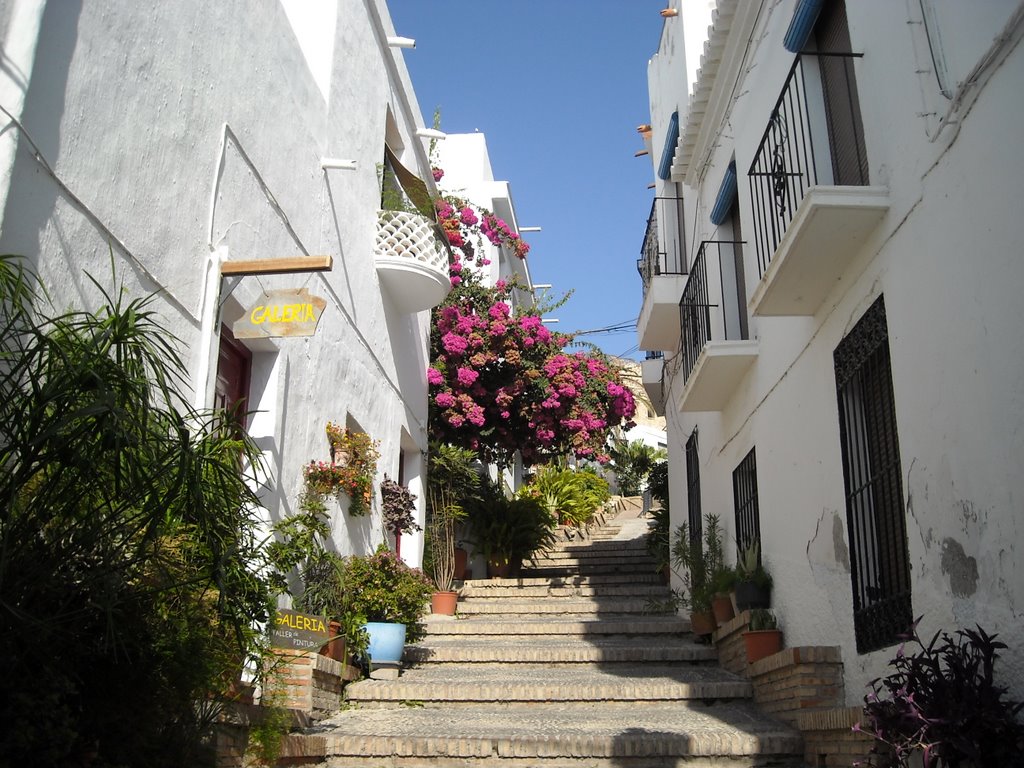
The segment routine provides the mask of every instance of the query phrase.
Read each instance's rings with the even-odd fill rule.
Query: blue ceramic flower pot
[[[400,664],[404,649],[406,630],[405,624],[381,622],[368,622],[365,627],[369,636],[368,654],[371,664]]]

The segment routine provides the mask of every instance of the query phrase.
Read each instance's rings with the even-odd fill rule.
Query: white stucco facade
[[[763,557],[776,582],[773,600],[788,646],[827,645],[842,648],[847,705],[860,704],[868,681],[884,674],[896,644],[858,653],[850,562],[857,564],[847,511],[835,352],[875,301],[884,296],[912,612],[924,636],[979,624],[1009,644],[996,669],[1014,699],[1024,697],[1024,528],[1022,524],[1024,421],[1024,259],[1024,226],[1019,215],[1024,189],[1024,157],[1015,140],[1024,121],[1023,6],[1009,0],[972,4],[941,0],[908,3],[846,2],[852,64],[866,152],[866,176],[857,184],[839,185],[824,177],[794,210],[787,230],[769,256],[811,255],[785,278],[778,260],[761,275],[756,244],[765,230],[756,179],[749,176],[796,57],[782,46],[798,3],[720,0],[696,82],[687,84],[683,63],[701,52],[682,51],[685,15],[666,21],[659,50],[649,63],[656,195],[683,197],[688,281],[703,242],[741,240],[739,301],[730,292],[736,261],[708,270],[711,338],[689,370],[686,328],[665,351],[664,397],[667,417],[673,526],[687,520],[685,446],[696,430],[702,510],[720,515],[728,544],[737,533],[732,473],[756,449],[756,488]],[[730,161],[738,175],[734,219],[710,222]],[[669,178],[657,177],[672,112],[679,112],[679,139],[670,144]],[[787,278],[793,287],[786,303],[775,303]],[[820,264],[838,259],[839,268],[819,275]],[[649,294],[640,320],[656,316]],[[746,334],[733,320],[746,314]]]
[[[330,458],[324,428],[327,421],[355,426],[381,442],[377,476],[402,477],[418,497],[418,516],[423,523],[429,311],[402,312],[382,285],[373,256],[385,140],[407,167],[433,188],[424,140],[414,134],[424,124],[400,50],[386,44],[395,33],[384,0],[201,2],[191,0],[145,7],[132,2],[74,3],[11,0],[0,4],[0,36],[9,65],[0,76],[0,104],[7,112],[0,144],[0,202],[4,205],[0,249],[29,257],[57,308],[95,308],[101,300],[87,273],[111,292],[121,285],[133,296],[155,293],[153,306],[180,342],[197,404],[211,403],[221,327],[230,327],[266,289],[305,288],[327,302],[315,336],[245,341],[252,354],[248,429],[263,451],[267,473],[260,492],[272,522],[296,510],[304,463]],[[383,539],[376,486],[371,517],[351,517],[345,501],[330,501],[335,547],[342,553],[368,553]],[[219,279],[219,262],[308,255],[333,256],[333,271]],[[419,535],[406,535],[401,554],[418,566],[423,545]],[[355,170],[322,168],[323,157],[355,162]]]

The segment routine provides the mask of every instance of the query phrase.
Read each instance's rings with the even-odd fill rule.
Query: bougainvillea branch
[[[493,288],[484,287],[475,271],[466,268],[445,302],[434,310],[431,341],[431,365],[427,372],[431,399],[430,424],[432,437],[443,442],[475,450],[484,460],[507,465],[518,450],[527,464],[540,463],[565,454],[607,462],[605,447],[609,431],[620,424],[630,426],[635,407],[631,391],[621,383],[618,369],[601,353],[563,352],[571,337],[550,332],[532,310],[512,312],[510,297],[514,284],[501,281]]]

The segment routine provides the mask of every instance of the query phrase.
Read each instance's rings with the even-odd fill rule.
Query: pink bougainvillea
[[[562,351],[572,337],[550,332],[531,311],[513,312],[510,298],[514,285],[501,281],[493,288],[484,287],[474,270],[467,270],[441,306],[434,310],[431,341],[431,362],[426,375],[430,386],[430,423],[432,438],[475,450],[486,460],[507,464],[517,450],[529,464],[569,454],[607,462],[605,446],[609,430],[632,419],[635,408],[631,391],[621,383],[617,369],[602,354]]]
[[[451,273],[453,286],[460,284],[464,278],[462,271],[464,264],[478,263],[485,266],[492,262],[481,253],[482,236],[497,247],[506,247],[520,259],[525,259],[530,249],[529,245],[501,219],[485,209],[475,209],[468,201],[448,194],[434,201],[437,218],[452,250]],[[443,176],[443,171],[435,168],[435,178],[439,171]]]

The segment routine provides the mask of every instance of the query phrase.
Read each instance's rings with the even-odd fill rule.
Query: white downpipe
[[[214,343],[219,337],[217,326],[220,304],[221,264],[228,258],[228,247],[222,246],[210,252],[206,260],[204,286],[200,307],[200,315],[201,323],[198,350],[199,359],[194,387],[194,404],[197,409],[204,409],[210,406],[212,387],[212,376],[215,370],[214,365],[218,351]]]

